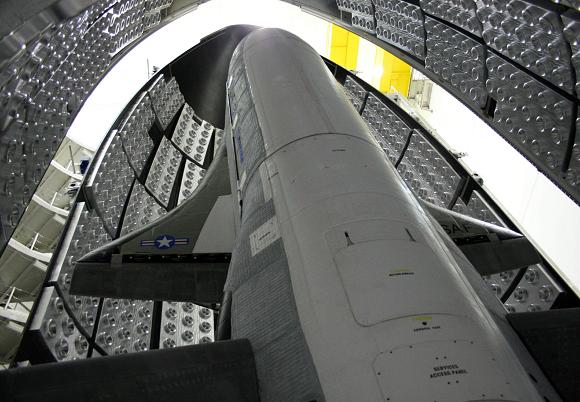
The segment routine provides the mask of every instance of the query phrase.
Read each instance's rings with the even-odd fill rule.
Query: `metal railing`
[[[24,290],[18,288],[14,286],[10,286],[0,297],[0,309],[7,310],[17,310],[19,306],[28,313],[30,313],[30,309],[25,303],[33,301],[36,295],[28,292]]]

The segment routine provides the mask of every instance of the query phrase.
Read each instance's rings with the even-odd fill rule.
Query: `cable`
[[[54,286],[55,289],[58,295],[61,299],[65,310],[69,316],[73,321],[74,324],[82,335],[86,338],[88,343],[99,353],[103,356],[108,356],[107,352],[99,345],[96,343],[84,328],[79,322],[70,307],[68,302],[68,298],[66,298],[60,286],[57,282],[49,282],[48,285]]]

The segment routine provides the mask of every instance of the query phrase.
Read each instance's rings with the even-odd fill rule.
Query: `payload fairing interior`
[[[42,269],[35,292],[18,294],[2,275],[2,330],[21,334],[22,340],[11,354],[11,368],[0,372],[2,400],[34,400],[375,401],[573,401],[579,399],[580,313],[578,296],[486,191],[482,185],[432,133],[387,96],[336,63],[322,57],[298,37],[281,30],[238,24],[213,33],[156,73],[129,102],[76,182],[69,190],[74,201],[60,212],[63,229],[52,255],[33,254]],[[580,5],[572,0],[559,4],[536,0],[485,1],[307,0],[289,2],[362,36],[410,64],[463,102],[578,205],[580,168],[578,98],[580,94]],[[9,1],[0,7],[3,23],[0,44],[0,187],[1,250],[19,249],[17,233],[41,188],[62,150],[79,159],[64,138],[78,110],[106,72],[141,39],[204,2],[135,0],[65,1],[35,1],[22,8]],[[29,310],[23,316],[16,304]]]

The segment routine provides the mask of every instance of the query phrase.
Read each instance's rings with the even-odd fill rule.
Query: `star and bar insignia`
[[[171,235],[164,234],[159,236],[153,240],[140,240],[140,247],[154,247],[158,249],[169,249],[178,246],[189,245],[189,238],[176,238]]]

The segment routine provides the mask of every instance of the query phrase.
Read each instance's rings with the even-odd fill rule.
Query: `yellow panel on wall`
[[[360,72],[362,77],[367,80],[372,85],[384,93],[393,92],[392,88],[404,96],[408,95],[411,77],[411,66],[402,61],[381,48],[370,43],[361,50],[363,56],[370,52],[369,57],[363,57],[359,58],[359,51],[360,37],[338,26],[331,24],[329,29],[330,45],[330,60],[349,70],[356,70]],[[372,64],[372,58],[373,46],[375,50],[374,67]],[[357,62],[364,64],[357,66]],[[368,71],[368,75],[363,73]]]
[[[380,78],[379,90],[386,93],[390,92],[394,92],[392,88],[404,96],[408,96],[408,94],[411,78],[411,66],[382,49],[377,47],[375,60],[376,68],[380,71],[382,66],[382,74]]]
[[[355,70],[357,65],[359,41],[360,38],[356,35],[336,25],[331,25],[331,35],[330,56],[330,60],[349,70]]]

